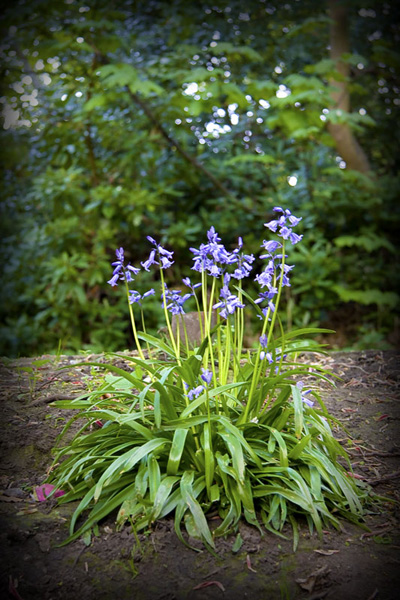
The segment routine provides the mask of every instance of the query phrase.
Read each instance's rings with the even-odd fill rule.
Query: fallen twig
[[[379,529],[375,529],[375,530],[363,533],[360,537],[360,540],[362,540],[366,537],[371,537],[376,535],[380,535],[385,532],[390,531],[393,529],[393,525],[389,524],[383,524]]]
[[[11,596],[17,600],[23,600],[16,588],[18,584],[18,580],[13,580],[12,576],[10,574],[9,579],[9,584],[8,591]]]
[[[370,480],[366,480],[367,483],[372,486],[378,485],[380,483],[388,481],[399,478],[400,476],[400,470],[393,473],[386,475],[382,476],[382,477]]]

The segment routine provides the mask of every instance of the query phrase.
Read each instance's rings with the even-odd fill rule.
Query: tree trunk
[[[350,74],[350,69],[348,64],[341,60],[342,54],[350,52],[348,25],[348,11],[347,4],[342,0],[328,0],[329,16],[331,20],[330,31],[330,57],[336,62],[336,69],[343,78],[343,81],[331,80],[329,84],[337,89],[331,95],[333,101],[331,110],[340,110],[346,112],[350,112],[350,98],[347,81]],[[346,163],[347,168],[356,170],[363,173],[369,173],[371,169],[367,156],[347,124],[336,124],[328,123],[328,129],[335,141],[337,151]]]

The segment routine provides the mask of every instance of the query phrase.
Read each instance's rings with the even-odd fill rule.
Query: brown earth
[[[323,397],[330,412],[341,420],[347,431],[337,429],[336,435],[349,450],[356,476],[369,484],[374,493],[392,499],[372,506],[365,517],[366,530],[343,522],[343,531],[327,530],[322,542],[303,525],[298,552],[293,553],[290,529],[286,541],[266,532],[262,538],[258,531],[242,522],[239,529],[244,542],[237,554],[232,552],[233,536],[217,540],[218,557],[188,549],[176,538],[171,520],[159,521],[151,533],[135,536],[129,526],[117,533],[112,518],[100,523],[99,536],[93,537],[90,546],[78,540],[65,547],[57,547],[67,536],[68,519],[75,507],[68,505],[57,506],[57,501],[35,502],[31,496],[33,487],[43,482],[51,462],[51,450],[58,434],[71,413],[54,407],[48,401],[57,396],[79,393],[96,383],[99,373],[86,365],[60,371],[59,367],[94,359],[87,356],[40,357],[39,363],[35,359],[3,360],[0,366],[1,432],[0,499],[0,537],[2,556],[0,571],[1,597],[16,600],[70,600],[78,597],[87,600],[140,600],[283,599],[396,600],[400,586],[400,488],[400,449],[398,436],[400,412],[400,356],[397,352],[366,351],[331,354],[318,360],[342,377],[336,388],[323,387]],[[128,366],[122,359],[119,366]]]

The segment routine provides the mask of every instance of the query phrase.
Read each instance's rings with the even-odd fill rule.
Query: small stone
[[[172,330],[175,337],[176,337],[178,317],[179,319],[179,335],[181,343],[184,345],[186,344],[185,337],[185,327],[190,348],[191,347],[196,347],[200,345],[202,341],[199,317],[199,314],[196,310],[185,314],[177,315],[173,315],[172,320]],[[211,322],[211,329],[216,325],[216,318],[215,313],[212,313]],[[204,335],[204,312],[200,312],[203,331],[203,337]]]

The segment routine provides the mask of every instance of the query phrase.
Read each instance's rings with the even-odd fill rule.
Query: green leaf
[[[348,289],[340,285],[333,285],[332,288],[337,294],[342,301],[347,302],[356,302],[363,305],[377,304],[379,306],[386,306],[392,308],[394,308],[400,304],[400,297],[397,293],[388,291],[385,292],[378,289],[356,290],[352,289]]]
[[[162,438],[150,440],[137,448],[133,448],[119,457],[108,467],[100,478],[94,490],[94,500],[97,501],[101,493],[104,486],[108,486],[111,483],[123,473],[133,468],[143,457],[148,455],[155,450],[170,444],[170,441]]]
[[[294,413],[295,433],[296,438],[300,438],[302,433],[303,427],[303,403],[302,399],[301,392],[297,386],[291,385],[292,394],[293,400]]]
[[[160,485],[161,479],[161,474],[160,467],[157,460],[154,456],[150,456],[148,463],[149,484],[150,500],[153,504]]]
[[[304,450],[309,444],[310,440],[312,439],[312,435],[311,434],[307,434],[291,449],[288,455],[288,459],[291,460],[295,460],[299,458]]]
[[[243,544],[243,540],[240,533],[238,533],[236,537],[235,541],[232,547],[232,551],[234,554],[238,552],[242,546]]]
[[[175,475],[178,471],[185,445],[186,439],[188,433],[188,429],[179,428],[175,430],[169,454],[167,467],[167,471],[168,475]]]
[[[215,549],[214,542],[203,511],[200,505],[196,499],[193,492],[193,485],[194,471],[185,471],[181,478],[180,487],[183,499],[190,511],[193,517],[195,525],[199,533],[199,537],[205,541],[211,548]]]
[[[149,518],[150,523],[155,521],[158,517],[166,504],[167,501],[170,496],[173,487],[180,479],[180,477],[174,476],[167,476],[162,479],[155,496]]]
[[[248,162],[253,163],[261,163],[267,165],[275,164],[277,161],[276,157],[266,154],[241,154],[225,161],[225,165],[229,166],[234,165],[238,163],[244,163]]]
[[[100,78],[104,80],[108,88],[116,86],[122,86],[134,84],[138,78],[138,70],[132,66],[125,63],[118,63],[101,66],[98,70]]]
[[[84,104],[83,109],[85,112],[89,112],[96,108],[105,106],[107,104],[108,100],[106,95],[104,94],[96,94],[91,98]]]

